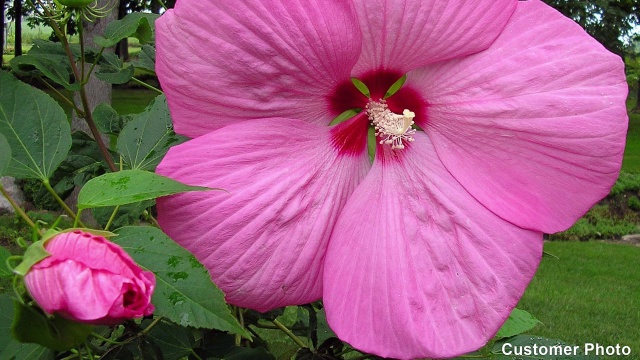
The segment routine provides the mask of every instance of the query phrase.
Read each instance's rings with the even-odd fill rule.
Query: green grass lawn
[[[627,135],[627,142],[623,159],[622,170],[627,172],[640,173],[640,113],[629,113],[629,129]],[[635,106],[635,101],[631,101],[628,104],[629,110]]]
[[[624,157],[622,161],[622,170],[627,172],[640,173],[640,114],[629,114],[629,130],[627,133],[627,145],[624,151]]]
[[[582,346],[586,343],[597,343],[608,346],[617,344],[631,346],[634,356],[625,359],[640,359],[640,256],[640,247],[629,245],[598,242],[547,242],[544,250],[560,258],[545,257],[518,307],[531,313],[543,323],[527,333],[556,339]]]
[[[151,90],[143,89],[119,88],[114,88],[112,95],[112,107],[121,115],[141,112],[153,99],[159,95],[157,92]]]

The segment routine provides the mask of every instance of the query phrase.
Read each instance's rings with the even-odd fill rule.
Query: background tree
[[[16,57],[22,55],[22,0],[14,0],[13,8],[14,10],[14,14],[15,42],[14,53]]]
[[[153,13],[160,14],[164,9],[164,5],[171,9],[175,4],[175,0],[161,1],[163,0],[121,0],[118,7],[118,19],[122,19],[127,14],[133,12],[138,12],[149,11]],[[129,59],[128,43],[128,39],[124,39],[116,46],[116,52],[120,58],[126,61]]]
[[[640,2],[635,0],[542,0],[552,6],[581,25],[588,33],[599,41],[608,49],[624,58],[627,65],[628,80],[632,91],[635,91],[636,105],[633,111],[638,111],[640,102],[640,80],[637,75],[637,54],[634,45],[634,40],[638,41],[638,35],[634,33],[640,24]]]
[[[635,0],[543,0],[548,4],[552,6],[581,25],[589,34],[595,38],[611,51],[621,56],[625,56],[630,46],[633,35],[633,31],[640,23],[640,2]]]
[[[5,25],[6,27],[5,18],[5,12],[7,7],[6,5],[6,1],[4,0],[0,0],[0,8],[1,6],[0,15],[0,33],[1,31],[0,38],[0,53],[4,53],[5,43]]]
[[[6,8],[7,10],[7,16],[9,19],[14,21],[14,29],[15,33],[14,40],[15,38],[14,47],[16,56],[22,55],[22,26],[21,21],[22,17],[28,15],[29,11],[26,6],[24,6],[23,0],[1,0],[3,7],[3,15]],[[4,31],[4,25],[3,27],[3,33]],[[4,16],[3,21],[4,23]]]

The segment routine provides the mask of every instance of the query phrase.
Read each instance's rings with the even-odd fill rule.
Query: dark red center
[[[384,70],[376,70],[367,73],[359,79],[369,88],[370,98],[361,93],[349,79],[339,84],[328,98],[332,115],[337,116],[348,110],[355,109],[364,109],[370,100],[377,101],[383,99],[390,87],[404,75],[399,72]],[[357,116],[346,122],[350,124],[340,124],[332,131],[334,143],[341,153],[354,154],[360,154],[366,147],[368,120],[364,111]],[[400,115],[406,108],[416,114],[414,121],[419,127],[424,127],[427,122],[426,111],[428,104],[415,89],[405,85],[386,100],[389,110]]]
[[[426,122],[426,111],[427,103],[420,95],[417,91],[407,86],[403,86],[393,95],[386,100],[390,110],[396,113],[401,114],[405,108],[415,112],[416,116],[414,120],[419,126],[423,126]],[[337,116],[347,110],[357,108],[364,109],[369,99],[358,90],[350,80],[346,80],[337,86],[332,95],[329,96],[330,109],[333,115]],[[366,73],[360,80],[367,86],[370,92],[371,100],[378,101],[383,98],[391,86],[405,74],[387,70],[378,70]]]
[[[123,298],[123,304],[124,308],[132,306],[136,301],[137,296],[136,292],[131,289],[129,289],[124,293]]]

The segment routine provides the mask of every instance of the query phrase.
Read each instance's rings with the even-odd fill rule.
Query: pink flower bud
[[[34,265],[25,276],[25,283],[29,292],[38,305],[47,313],[54,313],[69,319],[80,322],[99,325],[115,325],[127,319],[151,315],[155,309],[150,300],[156,283],[153,272],[142,270],[122,248],[103,237],[78,230],[59,234],[47,241],[45,248],[51,255]]]

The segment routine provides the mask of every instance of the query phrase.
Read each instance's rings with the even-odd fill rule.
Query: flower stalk
[[[30,217],[26,213],[15,201],[0,183],[0,192],[7,200],[11,205],[16,212],[32,229],[39,233],[40,230]]]
[[[79,114],[83,115],[84,117],[84,112],[80,109],[79,109],[75,103],[66,96],[59,91],[42,77],[38,77],[39,80],[51,91],[62,101],[72,108],[75,111]]]
[[[134,77],[132,77],[131,80],[136,83],[146,88],[154,91],[160,94],[164,94],[165,93],[161,90],[149,84]]]
[[[43,8],[44,14],[43,18],[47,20],[48,25],[51,27],[61,43],[69,61],[74,77],[80,84],[80,89],[79,91],[83,109],[85,114],[78,113],[79,116],[84,115],[83,117],[87,123],[92,136],[97,143],[101,153],[106,161],[107,165],[112,172],[116,172],[117,168],[107,148],[95,123],[85,88],[84,73],[85,60],[84,53],[84,40],[82,32],[82,18],[79,22],[79,39],[81,50],[81,58],[80,64],[82,68],[82,73],[78,68],[67,38],[64,32],[53,19],[53,15],[41,0],[36,0],[39,5]],[[30,0],[27,2],[37,11],[35,4]]]
[[[48,179],[42,181],[43,184],[47,190],[64,210],[74,221],[78,218],[77,217],[74,211],[70,209],[68,205],[64,202],[51,186]]]
[[[289,337],[299,346],[302,348],[307,348],[308,346],[290,330],[276,319],[275,319],[271,321],[275,326],[283,332]]]
[[[120,205],[117,205],[114,209],[104,229],[106,231],[108,231],[114,220],[120,207]]]

